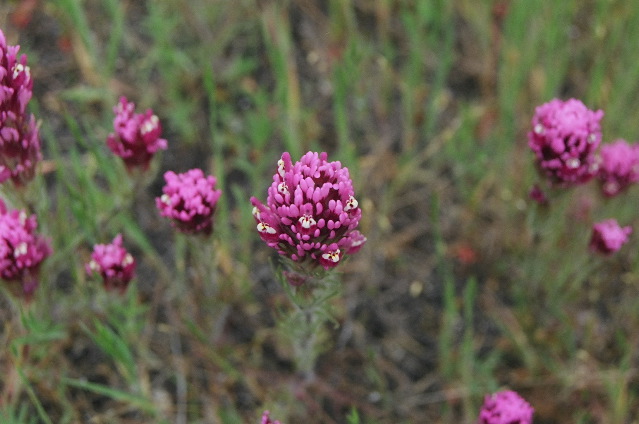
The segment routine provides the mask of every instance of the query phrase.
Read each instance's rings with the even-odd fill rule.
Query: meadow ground
[[[596,183],[554,192],[548,208],[529,200],[528,191],[539,180],[526,139],[535,107],[554,98],[579,98],[590,108],[604,110],[603,141],[639,139],[639,69],[635,41],[639,36],[639,8],[630,0],[545,1],[487,0],[164,0],[8,0],[0,4],[0,29],[27,54],[35,89],[30,108],[40,123],[44,160],[26,193],[18,198],[11,184],[2,185],[3,198],[25,201],[38,218],[41,232],[51,238],[54,253],[42,265],[40,286],[29,307],[4,292],[0,298],[0,394],[0,418],[6,423],[256,423],[265,408],[284,423],[474,423],[484,395],[506,387],[517,391],[535,407],[535,423],[630,423],[639,421],[639,279],[636,235],[617,254],[603,258],[587,250],[593,222],[610,217],[638,229],[637,186],[612,199],[603,198]],[[258,238],[249,197],[264,199],[281,154],[287,150],[295,160],[308,150],[324,151],[350,169],[362,214],[359,230],[369,238],[364,248],[340,267],[343,294],[332,303],[336,323],[322,330],[322,348],[312,380],[297,375],[289,342],[276,322],[291,306],[272,269],[278,257]],[[216,176],[222,192],[212,236],[205,239],[176,233],[155,207],[166,170],[185,171],[197,166]],[[169,148],[154,158],[149,172],[132,177],[104,143],[113,126],[113,107],[121,95],[158,114]],[[93,244],[108,242],[119,232],[138,263],[137,276],[124,296],[107,292],[84,272]]]

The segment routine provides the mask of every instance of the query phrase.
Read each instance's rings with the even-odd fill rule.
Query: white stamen
[[[91,270],[97,272],[100,270],[100,267],[97,262],[94,261],[96,260],[91,260],[88,265]]]
[[[544,126],[541,124],[536,124],[534,128],[534,132],[537,134],[542,134],[544,131]]]
[[[282,194],[287,194],[289,193],[288,188],[285,182],[282,182],[278,184],[278,192]]]
[[[339,253],[340,255],[340,251],[338,248],[337,250],[329,252],[322,254],[322,258],[326,260],[331,262],[336,263],[338,262],[340,258]]]
[[[257,230],[261,233],[274,234],[276,233],[276,231],[273,227],[266,223],[262,222],[259,222],[257,226]]]
[[[262,219],[261,218],[261,215],[259,210],[258,208],[254,206],[252,211],[252,215],[258,220]]]
[[[21,242],[14,250],[14,257],[16,258],[27,253],[27,247],[28,247],[26,242]]]
[[[352,196],[350,196],[346,203],[345,207],[342,209],[346,212],[347,212],[358,207],[358,201]]]
[[[156,129],[158,125],[159,121],[158,117],[156,115],[152,115],[149,120],[146,120],[142,125],[140,130],[142,134],[145,134],[150,132]]]
[[[170,196],[167,194],[163,194],[160,198],[160,200],[164,203],[168,205],[170,205]]]
[[[571,169],[576,169],[580,166],[580,162],[578,158],[571,158],[566,161],[566,166]]]
[[[285,174],[284,163],[283,159],[279,159],[278,162],[278,174],[283,178]]]
[[[125,257],[122,262],[122,264],[123,266],[127,266],[133,263],[134,260],[131,254],[127,253],[125,256]]]
[[[596,141],[597,137],[595,134],[590,134],[587,139],[588,143],[594,143]]]
[[[299,218],[299,222],[302,226],[303,228],[308,229],[316,225],[316,220],[311,216],[307,214]]]

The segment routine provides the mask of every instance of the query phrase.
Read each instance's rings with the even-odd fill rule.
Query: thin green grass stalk
[[[17,371],[19,375],[22,382],[23,386],[36,409],[39,418],[46,424],[53,424],[46,411],[30,384],[27,378],[26,378],[22,369],[18,367]]]
[[[110,387],[80,379],[68,378],[62,378],[61,382],[65,385],[89,391],[98,394],[103,395],[115,400],[127,403],[151,415],[156,417],[159,415],[155,406],[151,401],[141,396],[115,389]]]
[[[96,64],[97,53],[97,49],[91,29],[91,25],[88,19],[83,6],[83,1],[79,0],[55,0],[53,3],[57,5],[63,16],[69,19],[71,28],[78,33],[83,44],[87,51],[90,55],[93,63]]]
[[[109,34],[110,36],[107,44],[105,65],[103,71],[105,77],[109,78],[114,74],[123,39],[125,34],[125,8],[121,1],[115,0],[104,0],[104,4],[107,10],[108,18],[111,23],[111,30]]]
[[[284,122],[283,133],[285,149],[294,157],[300,157],[302,153],[308,149],[308,142],[300,138],[299,130],[301,106],[301,100],[298,76],[292,49],[291,31],[287,7],[276,2],[266,4],[262,14],[262,30],[263,38],[276,83],[276,91],[275,95],[279,103],[284,106],[283,116]]]

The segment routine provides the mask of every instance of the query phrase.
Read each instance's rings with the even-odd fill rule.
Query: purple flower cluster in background
[[[24,210],[8,210],[4,202],[0,198],[0,277],[11,284],[15,282],[21,285],[21,293],[17,290],[12,291],[30,298],[38,285],[38,275],[41,262],[52,253],[49,241],[35,233],[37,226],[37,219],[35,215],[28,216]]]
[[[3,32],[0,29],[0,183],[10,179],[18,186],[23,186],[34,177],[36,164],[42,159],[38,129],[34,115],[26,113],[27,105],[32,96],[33,83],[25,54],[18,57],[19,46],[8,46]]]
[[[275,421],[271,420],[269,411],[264,411],[264,412],[261,419],[261,424],[281,424],[280,421],[276,420]]]
[[[554,99],[549,102],[537,107],[532,120],[532,130],[528,134],[529,145],[536,157],[536,164],[553,184],[567,186],[580,184],[588,181],[596,175],[598,168],[595,152],[602,139],[600,122],[604,114],[602,110],[590,111],[580,100],[572,99],[565,101]]]
[[[212,176],[205,176],[201,169],[192,169],[184,173],[178,174],[170,170],[163,175],[166,183],[163,189],[163,196],[156,198],[156,205],[162,216],[170,218],[177,229],[188,234],[198,233],[207,235],[211,233],[213,225],[213,215],[215,211],[217,202],[221,195],[221,190],[215,190],[216,184],[216,178]]]
[[[620,249],[628,240],[629,235],[632,233],[632,228],[628,226],[622,228],[615,219],[608,219],[597,223],[593,226],[593,230],[590,243],[590,248],[594,251],[606,255],[612,254]]]
[[[600,122],[604,114],[602,110],[591,111],[580,100],[572,99],[565,101],[554,99],[537,107],[531,123],[532,130],[528,133],[528,143],[535,156],[535,162],[540,172],[552,186],[566,188],[585,183],[594,177],[598,178],[603,195],[608,198],[616,196],[633,184],[639,182],[639,144],[631,144],[624,140],[617,140],[611,143],[600,145],[602,137]],[[608,255],[617,251],[626,243],[633,230],[629,227],[620,227],[616,220],[608,219],[594,225],[590,245],[592,251]],[[534,185],[528,196],[540,205],[547,205],[550,201],[539,185]]]
[[[518,394],[516,392],[507,390],[486,396],[478,417],[478,424],[531,424],[533,416],[534,410],[531,405]]]
[[[619,140],[602,146],[600,152],[601,162],[598,176],[602,184],[602,190],[604,194],[609,197],[615,196],[624,190],[630,185],[639,181],[639,145],[635,144],[631,145],[624,140]]]
[[[121,97],[119,102],[114,108],[114,127],[115,133],[108,134],[107,145],[112,152],[123,159],[128,170],[139,168],[144,171],[148,169],[151,158],[159,150],[167,150],[167,141],[161,138],[161,126],[158,118],[150,109],[142,114],[135,114],[135,104],[127,101],[126,97]]]
[[[108,291],[116,289],[121,293],[125,291],[133,277],[135,272],[136,263],[133,257],[123,246],[122,234],[118,234],[110,244],[99,244],[95,245],[90,261],[86,265],[86,271],[89,275],[96,273],[102,277],[104,286]]]
[[[263,241],[283,255],[303,267],[313,268],[318,266],[329,269],[338,265],[344,256],[357,252],[367,240],[357,229],[361,215],[361,210],[355,197],[348,169],[339,162],[328,162],[326,153],[307,152],[298,162],[292,163],[290,155],[286,151],[278,162],[278,167],[268,192],[266,206],[252,196],[253,215],[257,224],[257,229]]]

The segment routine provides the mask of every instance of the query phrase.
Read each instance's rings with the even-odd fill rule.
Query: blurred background
[[[43,275],[26,328],[43,336],[28,338],[29,356],[20,366],[21,395],[0,406],[5,422],[104,423],[257,423],[264,408],[284,423],[474,423],[485,394],[506,388],[517,391],[536,408],[535,423],[629,423],[638,421],[639,285],[635,239],[610,258],[595,257],[587,248],[593,223],[609,217],[637,228],[637,187],[613,199],[603,199],[596,183],[556,192],[546,208],[528,199],[529,188],[539,180],[526,139],[535,107],[554,98],[580,98],[590,109],[603,109],[603,143],[623,138],[634,143],[639,132],[639,8],[630,0],[543,1],[471,0],[4,0],[0,6],[0,24],[10,45],[19,44],[28,58],[35,87],[31,110],[39,120],[45,159],[33,190],[32,212],[38,213],[41,231],[52,238],[55,254],[43,266]],[[264,198],[282,151],[289,151],[295,160],[308,150],[323,151],[349,168],[362,212],[361,230],[369,242],[342,267],[343,296],[334,304],[338,325],[328,327],[314,382],[305,385],[295,374],[290,349],[276,328],[277,316],[289,306],[272,270],[276,259],[256,233],[248,197]],[[197,242],[176,235],[155,209],[166,169],[183,172],[197,166],[214,175],[223,190],[211,239]],[[113,129],[113,107],[122,95],[158,115],[170,147],[156,159],[142,189],[132,186],[121,162],[106,149],[105,138]],[[83,273],[92,243],[109,241],[119,231],[138,261],[138,276],[127,296],[108,295]],[[17,309],[1,299],[2,346],[20,346]],[[0,367],[15,367],[8,349],[0,354]]]

